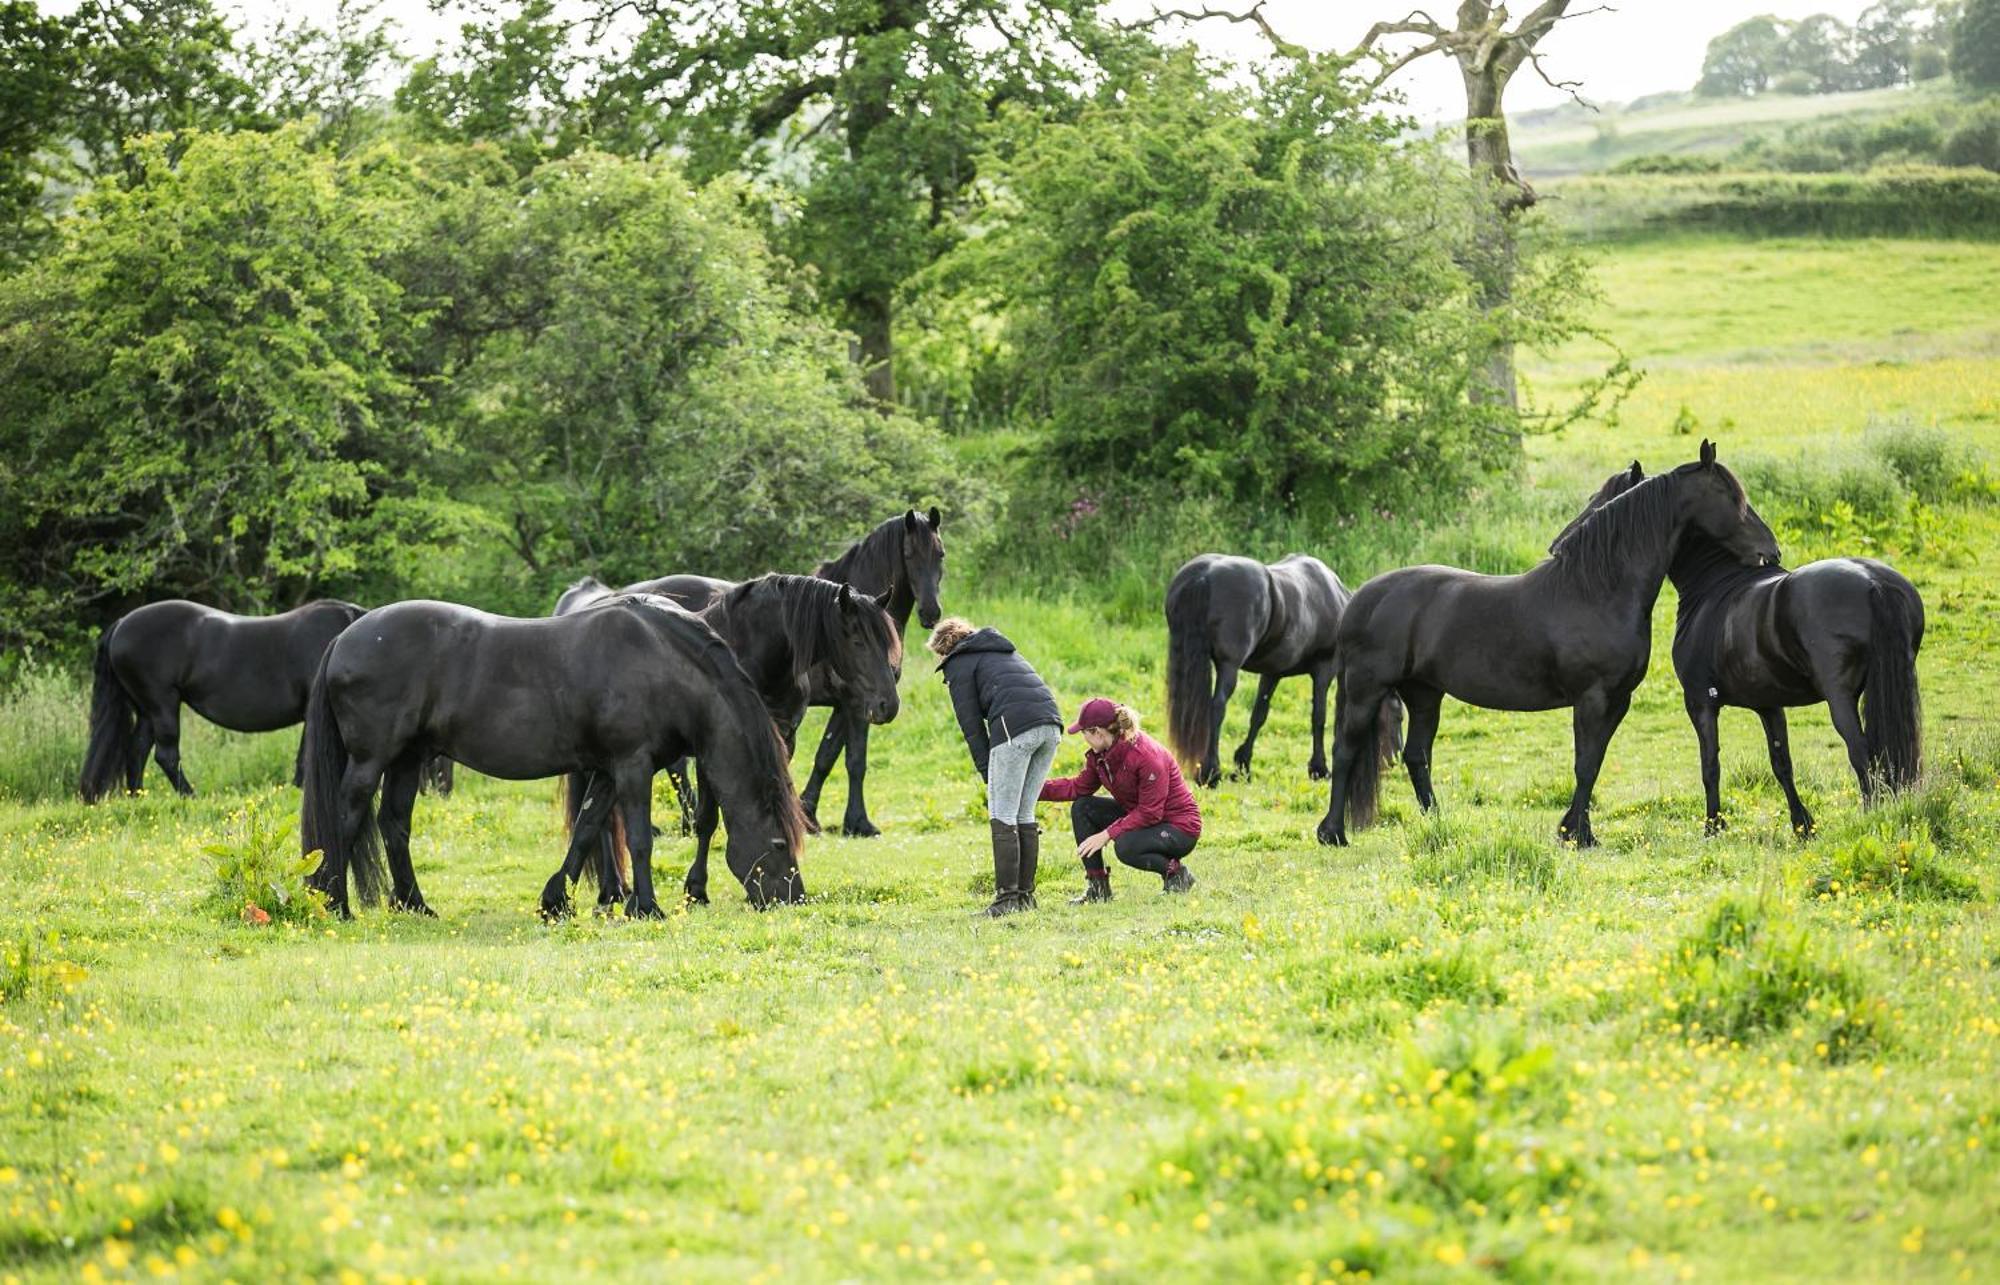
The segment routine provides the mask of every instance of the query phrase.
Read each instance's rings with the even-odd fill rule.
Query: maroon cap
[[[1117,709],[1116,704],[1107,698],[1093,698],[1084,703],[1074,724],[1067,729],[1069,733],[1074,734],[1089,728],[1109,728],[1113,724]]]

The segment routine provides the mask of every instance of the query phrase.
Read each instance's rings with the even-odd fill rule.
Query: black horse
[[[886,612],[886,600],[856,593],[851,586],[811,577],[772,574],[738,584],[691,576],[669,577],[629,587],[623,592],[656,594],[682,604],[707,601],[699,616],[725,640],[758,691],[789,752],[808,704],[812,675],[824,667],[848,704],[873,723],[889,722],[898,712],[903,639]],[[688,900],[707,904],[707,856],[718,819],[717,800],[698,770],[694,826],[698,850],[684,882]],[[568,912],[567,884],[593,873],[580,845],[572,843],[568,861],[544,890],[544,914],[554,917]],[[611,899],[621,880],[622,836],[616,829],[602,840],[595,869],[601,904]],[[597,606],[610,592],[588,578],[567,590],[558,603],[558,615]],[[573,824],[594,783],[579,773],[569,779],[565,813]]]
[[[1341,655],[1330,805],[1316,832],[1322,843],[1345,844],[1349,807],[1357,828],[1373,823],[1380,765],[1369,744],[1380,706],[1392,690],[1401,696],[1410,717],[1403,756],[1421,808],[1432,808],[1431,753],[1443,695],[1503,711],[1573,708],[1575,790],[1557,833],[1583,847],[1595,846],[1588,804],[1607,746],[1649,664],[1652,609],[1672,561],[1689,534],[1703,533],[1742,566],[1757,566],[1778,560],[1776,541],[1710,443],[1703,441],[1699,461],[1647,480],[1580,519],[1555,545],[1551,557],[1521,576],[1488,576],[1437,566],[1402,569],[1376,577],[1356,591],[1339,630]]]
[[[149,751],[178,794],[194,794],[180,763],[180,709],[184,703],[218,726],[241,732],[267,732],[302,722],[313,675],[328,644],[366,609],[345,601],[319,600],[270,617],[239,616],[188,601],[171,599],[137,608],[106,628],[96,650],[88,743],[80,779],[81,798],[92,804],[121,785],[133,793],[141,788]]]
[[[663,599],[635,595],[566,617],[520,621],[441,602],[404,602],[369,612],[326,651],[308,703],[302,845],[324,855],[312,882],[344,916],[349,867],[365,902],[380,892],[381,839],[386,841],[393,907],[430,914],[415,878],[408,849],[418,773],[424,754],[437,751],[488,775],[519,780],[592,772],[609,785],[584,803],[573,848],[606,824],[614,805],[630,843],[633,875],[628,914],[661,915],[651,876],[651,781],[660,764],[698,754],[731,822],[726,856],[754,906],[804,899],[797,860],[804,827],[781,745],[755,689],[721,638],[699,620]],[[379,784],[383,795],[378,837],[372,804]]]
[[[1327,690],[1336,674],[1338,625],[1352,592],[1322,561],[1295,553],[1271,565],[1235,555],[1199,554],[1180,568],[1169,585],[1164,606],[1168,629],[1167,705],[1169,734],[1175,752],[1199,785],[1214,786],[1219,780],[1220,731],[1240,671],[1260,675],[1247,735],[1234,754],[1236,775],[1249,779],[1254,745],[1268,715],[1272,696],[1281,679],[1304,674],[1312,678],[1312,751],[1307,770],[1312,781],[1327,777],[1324,741]],[[1393,762],[1400,745],[1401,705],[1393,697],[1383,703],[1378,747],[1386,762]]]
[[[1776,564],[1743,569],[1715,541],[1690,533],[1668,570],[1679,596],[1672,658],[1699,746],[1708,834],[1726,828],[1720,797],[1718,712],[1725,705],[1754,710],[1762,721],[1772,769],[1787,798],[1793,831],[1810,835],[1814,822],[1795,789],[1785,708],[1824,702],[1845,746],[1865,804],[1879,785],[1899,790],[1915,784],[1921,772],[1920,702],[1915,665],[1925,626],[1924,603],[1911,581],[1886,564],[1867,558],[1827,558],[1790,571]],[[1584,510],[1584,516],[1645,480],[1636,461],[1608,479]]]

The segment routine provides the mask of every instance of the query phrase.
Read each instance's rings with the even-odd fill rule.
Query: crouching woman
[[[1034,908],[1040,835],[1034,814],[1037,796],[1059,746],[1062,723],[1058,706],[1046,684],[1003,634],[990,627],[976,629],[964,620],[950,617],[937,624],[926,645],[941,658],[938,666],[951,694],[954,710],[975,767],[986,784],[996,889],[995,900],[983,913],[995,917]]]
[[[1039,791],[1041,800],[1072,803],[1072,826],[1086,874],[1086,891],[1071,904],[1108,901],[1112,895],[1103,849],[1109,845],[1123,864],[1161,875],[1164,893],[1185,892],[1195,881],[1182,863],[1197,844],[1202,825],[1199,809],[1172,755],[1142,731],[1132,710],[1101,697],[1086,702],[1070,732],[1081,733],[1087,744],[1085,767],[1076,777],[1048,780]],[[1096,797],[1101,787],[1110,797]]]

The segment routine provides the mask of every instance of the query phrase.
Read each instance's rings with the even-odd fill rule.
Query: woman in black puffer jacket
[[[992,627],[976,629],[963,619],[949,618],[936,625],[927,645],[936,654],[975,767],[987,784],[996,889],[995,901],[983,913],[995,917],[1034,907],[1040,836],[1034,812],[1041,786],[1052,765],[1061,736],[1062,716],[1048,687],[1006,637]]]

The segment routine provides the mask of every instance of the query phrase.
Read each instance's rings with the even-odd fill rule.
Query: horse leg
[[[842,825],[842,833],[849,837],[877,837],[881,832],[866,813],[864,792],[870,725],[858,716],[850,720],[846,751],[846,768],[848,780],[848,801]]]
[[[1379,707],[1386,693],[1380,688],[1364,688],[1361,683],[1349,679],[1343,681],[1336,708],[1329,809],[1315,830],[1319,843],[1336,846],[1347,846],[1346,814],[1352,789],[1352,777],[1360,755],[1373,754],[1373,729]]]
[[[1690,694],[1685,701],[1685,708],[1697,737],[1700,771],[1705,797],[1704,833],[1712,836],[1727,830],[1727,822],[1722,812],[1719,788],[1720,784],[1718,710],[1713,703]]]
[[[1328,692],[1335,674],[1335,667],[1329,662],[1314,668],[1310,674],[1312,686],[1311,727],[1312,749],[1308,764],[1308,778],[1312,781],[1325,780],[1329,774],[1324,747]]]
[[[1784,708],[1777,707],[1757,711],[1763,724],[1773,772],[1786,796],[1790,812],[1790,819],[1793,833],[1803,838],[1811,835],[1814,829],[1813,819],[1800,798],[1796,789],[1789,747],[1788,728]]]
[[[822,789],[846,743],[846,732],[844,714],[840,706],[836,705],[832,708],[820,743],[816,751],[807,784],[800,796],[801,807],[810,833],[821,832],[816,813]]]
[[[1868,759],[1865,736],[1857,705],[1857,693],[1848,685],[1822,680],[1821,684],[1834,728],[1841,737],[1847,749],[1851,767],[1857,778],[1864,805],[1872,804],[1874,780]]]
[[[337,822],[341,835],[341,851],[368,861],[364,848],[367,828],[373,823],[371,803],[383,773],[383,765],[350,758],[340,781]],[[315,877],[328,902],[328,909],[339,919],[352,919],[349,902],[347,859],[335,860],[332,854],[324,854],[321,869]]]
[[[1559,824],[1558,837],[1562,841],[1574,840],[1580,849],[1595,847],[1597,843],[1589,821],[1590,798],[1611,738],[1628,709],[1630,702],[1630,690],[1610,692],[1595,688],[1577,701],[1573,713],[1575,791],[1569,810]]]
[[[623,821],[632,865],[633,887],[626,904],[627,916],[634,918],[664,918],[664,913],[658,903],[653,883],[651,864],[653,841],[650,813],[651,797],[651,766],[628,765],[616,771],[617,802]]]
[[[153,739],[150,720],[142,713],[136,721],[129,746],[127,761],[127,787],[129,793],[137,794],[142,788],[146,762],[152,751]]]
[[[417,884],[409,847],[414,807],[421,785],[424,760],[419,748],[412,745],[392,764],[383,781],[379,821],[392,882],[390,908],[432,917],[436,914],[426,903]]]
[[[156,761],[178,794],[190,797],[196,792],[181,769],[179,741],[179,707],[175,702],[151,712],[148,717],[155,741],[154,752]]]
[[[697,763],[695,782],[695,823],[696,852],[684,881],[684,896],[690,904],[709,905],[707,891],[707,860],[719,818],[719,808],[713,789],[707,785]]]
[[[1408,729],[1403,753],[1404,762],[1421,810],[1428,812],[1436,805],[1431,773],[1431,751],[1441,716],[1442,690],[1432,687],[1407,684],[1398,690],[1408,715]],[[1367,751],[1377,752],[1372,737]],[[1368,731],[1380,731],[1372,720]]]
[[[1259,675],[1257,691],[1253,703],[1248,730],[1244,739],[1234,753],[1234,776],[1244,780],[1251,779],[1251,766],[1255,743],[1268,716],[1271,699],[1278,681],[1277,675]],[[1221,724],[1219,719],[1215,724],[1216,750],[1219,755],[1219,740]]]
[[[1220,779],[1219,757],[1220,731],[1241,667],[1234,662],[1218,660],[1215,664],[1215,681],[1210,703],[1208,731],[1201,762],[1197,766],[1195,784],[1205,787],[1214,786]]]

